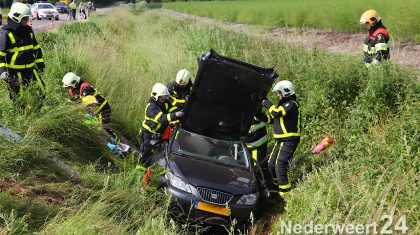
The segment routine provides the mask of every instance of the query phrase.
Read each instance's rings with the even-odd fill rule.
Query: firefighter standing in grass
[[[269,191],[278,191],[271,179],[272,178],[268,169],[268,162],[266,158],[267,152],[268,139],[266,125],[272,123],[272,119],[270,114],[265,114],[261,108],[258,112],[254,119],[247,135],[243,139],[246,145],[254,160],[257,161],[260,166],[266,182],[266,185]]]
[[[301,119],[300,105],[295,94],[295,90],[293,85],[289,80],[284,80],[277,83],[274,87],[272,91],[276,93],[279,98],[279,102],[278,105],[274,105],[268,100],[263,101],[263,104],[267,109],[273,120],[274,135],[273,136],[276,142],[269,158],[268,166],[274,182],[278,184],[279,195],[284,198],[291,189],[291,183],[288,177],[288,170],[290,162],[292,159],[300,141]]]
[[[42,51],[30,26],[27,25],[30,16],[31,16],[30,10],[25,4],[17,2],[13,4],[8,15],[7,21],[7,25],[4,26],[0,36],[0,78],[7,82],[10,97],[15,104],[18,99],[22,97],[24,91],[24,87],[28,86],[32,81],[37,83],[38,95],[41,99],[45,98],[45,90],[44,83],[39,74],[39,72],[43,73],[45,66],[42,56]]]
[[[192,77],[189,71],[185,69],[183,69],[178,72],[176,76],[176,80],[166,85],[170,94],[169,98],[171,101],[173,106],[175,106],[181,109],[184,107],[186,100],[187,100],[190,93],[193,85],[192,81]]]
[[[364,61],[367,67],[378,64],[382,61],[390,59],[390,55],[389,36],[388,31],[382,23],[381,19],[378,14],[375,10],[368,10],[361,15],[360,24],[365,24],[368,30],[368,34],[365,39],[363,48],[365,60]]]
[[[62,82],[64,88],[69,88],[68,93],[69,91],[70,100],[75,101],[82,101],[84,105],[91,109],[91,113],[98,116],[100,122],[102,126],[111,136],[115,137],[115,134],[110,130],[103,125],[110,123],[111,119],[111,109],[109,104],[107,100],[97,92],[93,86],[83,80],[73,72],[69,72],[63,77]]]
[[[176,120],[185,115],[184,114],[183,110],[177,111],[177,107],[172,105],[169,99],[169,92],[166,86],[160,83],[156,83],[152,88],[151,97],[145,109],[145,115],[140,135],[141,147],[142,155],[140,164],[146,167],[150,166],[151,162],[151,158],[153,147],[154,147],[152,141],[154,140],[159,141],[162,135],[171,122]]]

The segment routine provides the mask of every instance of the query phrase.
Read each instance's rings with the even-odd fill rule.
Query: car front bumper
[[[42,19],[46,18],[50,19],[51,18],[58,18],[59,16],[59,14],[57,13],[48,14],[44,13],[39,13],[39,16],[38,17]]]
[[[230,216],[227,216],[210,212],[205,210],[197,209],[197,203],[207,203],[200,198],[198,194],[193,190],[192,194],[178,189],[168,185],[167,190],[172,197],[170,212],[177,218],[184,220],[191,220],[196,222],[209,224],[214,225],[231,226],[233,220],[235,219],[238,225],[246,224],[249,220],[252,212],[255,214],[257,207],[258,199],[256,204],[252,205],[239,205],[235,203],[241,196],[234,196],[228,205],[230,212]]]

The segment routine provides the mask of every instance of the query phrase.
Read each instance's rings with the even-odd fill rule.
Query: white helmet
[[[281,93],[283,97],[288,97],[295,94],[295,90],[293,85],[290,81],[286,80],[281,80],[283,81],[278,82],[274,87],[272,91],[273,92],[277,92],[277,91]]]
[[[80,77],[76,75],[76,74],[72,72],[68,72],[62,79],[63,87],[71,87],[75,88],[78,84],[80,81]]]
[[[152,89],[151,96],[156,102],[160,96],[165,96],[170,95],[168,90],[166,86],[161,83],[156,83],[153,87]]]
[[[179,70],[176,76],[176,83],[183,86],[186,85],[191,81],[192,77],[189,71],[185,69]]]
[[[12,4],[9,14],[8,12],[8,17],[10,18],[17,23],[20,23],[22,19],[22,18],[31,16],[31,13],[29,7],[22,3],[18,2]]]

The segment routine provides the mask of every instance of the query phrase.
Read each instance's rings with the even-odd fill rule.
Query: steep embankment
[[[135,142],[152,85],[156,82],[170,82],[181,67],[196,73],[196,57],[211,48],[222,54],[263,66],[275,66],[282,78],[293,81],[302,104],[303,128],[302,143],[296,155],[299,161],[293,171],[294,180],[304,174],[303,181],[293,190],[282,219],[294,222],[335,223],[357,222],[364,223],[378,220],[383,213],[393,215],[396,222],[403,213],[407,218],[407,224],[413,232],[418,224],[418,174],[419,170],[418,141],[419,85],[413,73],[403,70],[391,63],[368,71],[357,56],[333,54],[315,49],[309,51],[283,43],[232,32],[190,20],[181,20],[169,17],[161,11],[133,11],[119,9],[109,14],[97,16],[91,23],[66,25],[56,33],[46,33],[38,38],[45,50],[48,68],[45,77],[48,95],[41,110],[22,115],[9,112],[13,108],[6,96],[2,96],[0,122],[15,130],[25,138],[19,145],[0,141],[0,175],[2,179],[0,207],[2,231],[10,231],[14,228],[50,234],[112,233],[121,234],[176,233],[171,223],[165,224],[166,199],[152,188],[141,188],[142,173],[133,171],[129,164],[107,165],[114,160],[102,146],[96,132],[83,124],[82,118],[65,103],[65,94],[60,85],[61,76],[69,71],[75,71],[92,84],[109,99],[113,112],[113,124]],[[327,134],[335,138],[334,147],[318,156],[310,156],[309,149]],[[264,214],[267,220],[259,221],[254,229],[258,234],[261,230],[276,232],[279,225],[276,214]],[[60,175],[63,171],[52,167],[58,164],[50,164],[53,157],[61,160],[78,172],[78,177]],[[48,201],[32,197],[35,192],[42,192],[56,199]]]

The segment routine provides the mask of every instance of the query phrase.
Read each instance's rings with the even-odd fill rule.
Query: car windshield
[[[50,4],[39,4],[38,7],[40,9],[54,9],[54,6]]]
[[[192,157],[210,161],[230,166],[249,169],[250,163],[245,145],[240,141],[229,141],[216,139],[204,136],[181,129],[179,129],[175,136],[171,149],[172,152],[181,155],[187,155]]]

